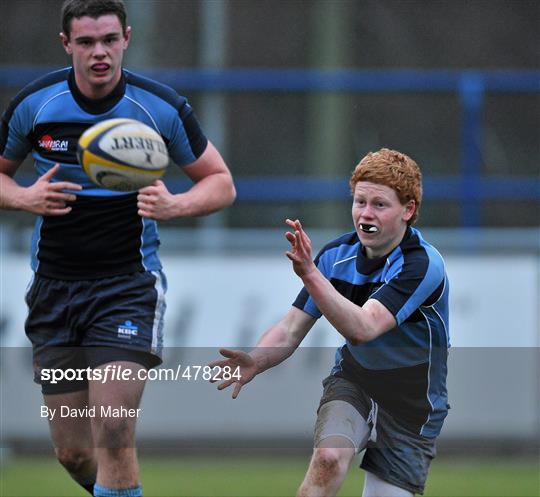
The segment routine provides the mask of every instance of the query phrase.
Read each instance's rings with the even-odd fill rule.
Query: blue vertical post
[[[459,89],[462,113],[460,163],[461,181],[460,226],[465,227],[478,227],[481,223],[481,212],[482,200],[480,196],[482,165],[482,153],[481,149],[482,135],[482,112],[484,96],[484,88],[481,76],[475,73],[466,73],[460,78]]]

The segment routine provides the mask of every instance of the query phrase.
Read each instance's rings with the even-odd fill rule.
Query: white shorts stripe
[[[156,277],[155,287],[157,294],[157,299],[153,324],[152,329],[152,353],[161,356],[163,344],[163,331],[164,315],[166,308],[165,296],[166,288],[163,274],[159,271],[152,271],[152,274]]]

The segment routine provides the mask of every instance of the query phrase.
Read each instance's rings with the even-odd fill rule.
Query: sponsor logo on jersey
[[[126,320],[123,324],[119,325],[117,330],[118,336],[118,337],[125,338],[130,338],[133,336],[137,336],[138,334],[138,327],[133,324],[130,320]]]
[[[43,135],[38,141],[39,147],[50,152],[64,152],[68,151],[69,144],[68,140],[63,140],[55,139],[49,135]]]

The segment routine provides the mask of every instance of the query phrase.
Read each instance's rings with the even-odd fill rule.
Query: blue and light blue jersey
[[[337,352],[332,374],[346,377],[360,384],[376,402],[401,418],[414,430],[427,437],[434,437],[439,433],[448,410],[446,382],[449,340],[448,329],[448,282],[442,257],[437,250],[423,239],[419,230],[410,227],[401,242],[389,255],[369,260],[364,254],[360,240],[355,232],[346,234],[327,244],[318,255],[315,261],[319,269],[340,294],[362,307],[368,299],[378,299],[394,316],[398,326],[369,342],[354,346],[348,341]],[[304,288],[293,304],[318,319],[322,314]]]
[[[9,160],[20,161],[32,152],[37,175],[42,175],[58,162],[61,168],[52,181],[72,181],[82,186],[69,214],[62,216],[45,216],[37,219],[32,239],[32,269],[40,274],[57,279],[92,279],[145,270],[154,271],[162,268],[157,253],[159,240],[156,222],[137,215],[136,193],[122,193],[104,189],[91,182],[78,162],[76,154],[79,137],[89,127],[104,120],[121,117],[139,120],[156,130],[165,141],[172,161],[181,167],[194,162],[206,149],[207,141],[187,100],[168,87],[125,70],[116,88],[104,98],[95,100],[83,96],[76,85],[72,68],[66,68],[49,74],[28,85],[15,97],[2,117],[0,129],[0,155]]]

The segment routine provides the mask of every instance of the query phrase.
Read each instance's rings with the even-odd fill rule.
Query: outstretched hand
[[[237,398],[243,386],[252,380],[256,375],[258,371],[255,361],[248,353],[241,351],[222,348],[218,352],[227,359],[216,360],[208,364],[209,367],[214,368],[220,368],[221,371],[223,368],[228,367],[233,371],[240,367],[240,381],[236,375],[224,381],[217,386],[218,390],[222,390],[234,384],[234,389],[232,395],[233,400]],[[209,381],[212,383],[219,381],[213,379]]]
[[[286,252],[285,255],[292,261],[294,270],[297,275],[302,278],[317,268],[316,267],[312,259],[312,250],[311,241],[305,232],[299,220],[293,221],[289,219],[286,219],[286,224],[295,231],[293,232],[286,232],[285,236],[291,245],[291,250]]]
[[[22,209],[35,214],[49,216],[59,216],[67,214],[73,209],[65,204],[68,202],[73,202],[77,199],[75,194],[65,192],[62,190],[82,190],[81,185],[65,181],[51,182],[54,176],[60,169],[59,163],[54,166],[37,179],[35,183],[26,188],[22,188],[19,202]]]

